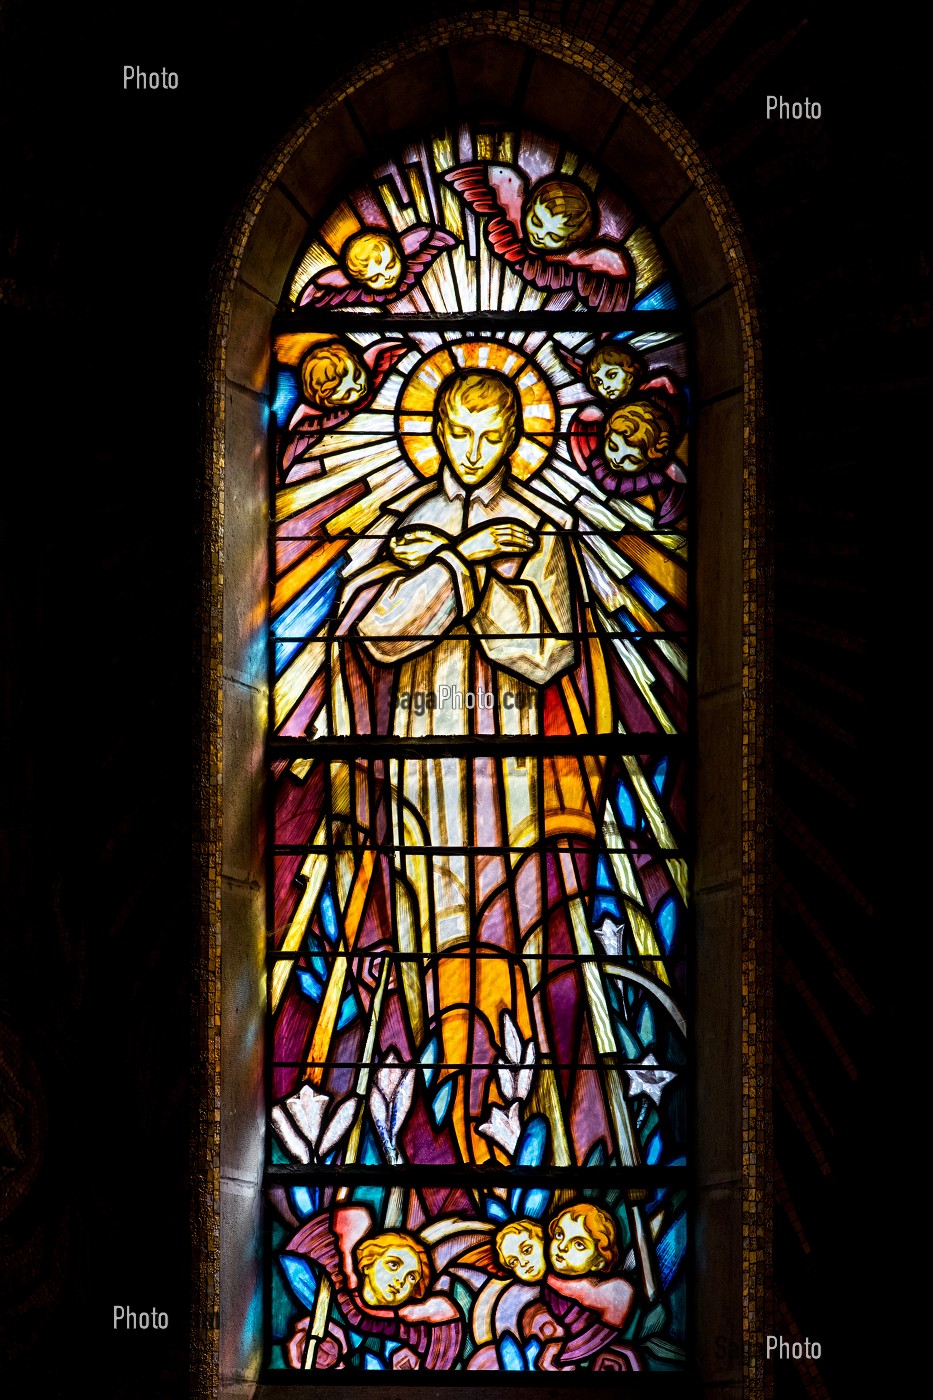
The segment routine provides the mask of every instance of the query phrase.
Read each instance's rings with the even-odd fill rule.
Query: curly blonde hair
[[[343,249],[343,259],[346,272],[357,281],[365,282],[370,262],[388,246],[399,261],[399,277],[401,273],[401,264],[398,246],[389,234],[381,231],[364,229],[358,232],[348,239]]]
[[[517,389],[511,379],[495,371],[459,370],[448,377],[442,385],[435,402],[435,429],[453,407],[461,407],[470,412],[480,412],[495,405],[501,412],[511,447],[519,435],[522,418],[520,401]]]
[[[424,1247],[415,1237],[404,1232],[386,1231],[362,1241],[357,1247],[355,1253],[357,1265],[361,1273],[366,1274],[385,1253],[392,1249],[405,1248],[411,1251],[417,1258],[420,1271],[420,1276],[412,1291],[411,1298],[416,1301],[421,1299],[427,1290],[430,1279],[430,1263]]]
[[[617,1232],[615,1222],[609,1214],[591,1202],[579,1202],[560,1211],[548,1224],[549,1235],[553,1238],[560,1219],[567,1214],[576,1222],[581,1223],[590,1235],[603,1262],[596,1268],[596,1272],[605,1272],[614,1267],[618,1260]]]
[[[674,429],[670,419],[655,403],[647,401],[639,401],[623,405],[613,413],[606,423],[606,437],[615,432],[622,436],[631,446],[641,447],[647,459],[653,461],[667,461],[674,447]]]
[[[584,189],[572,180],[548,179],[531,191],[526,208],[526,233],[528,216],[536,204],[543,206],[551,217],[562,217],[567,231],[562,248],[569,249],[583,242],[593,231],[595,220],[592,201]]]
[[[358,370],[362,376],[364,393],[367,380],[365,366],[342,342],[334,341],[312,347],[302,359],[300,373],[302,387],[305,399],[315,407],[323,409],[330,405],[332,394],[348,371]]]

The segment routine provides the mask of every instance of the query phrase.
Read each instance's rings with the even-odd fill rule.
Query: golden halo
[[[409,377],[399,399],[399,429],[402,448],[414,469],[427,478],[436,475],[442,459],[432,434],[435,400],[441,385],[452,374],[461,369],[494,370],[512,379],[522,405],[523,432],[510,457],[512,471],[519,480],[526,479],[539,469],[551,452],[557,427],[557,408],[547,381],[534,361],[510,344],[490,339],[459,342],[434,351],[421,360]]]

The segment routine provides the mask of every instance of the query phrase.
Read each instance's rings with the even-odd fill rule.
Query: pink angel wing
[[[621,246],[605,243],[574,250],[562,256],[562,260],[575,270],[578,294],[591,308],[602,311],[621,311],[627,308],[633,282],[633,271],[627,255]]]
[[[592,460],[598,451],[600,443],[600,430],[604,421],[604,413],[594,405],[587,405],[575,414],[570,424],[568,436],[571,453],[578,468],[587,475],[591,474]]]
[[[667,373],[663,372],[656,374],[652,371],[652,377],[642,382],[637,388],[637,397],[643,396],[657,403],[671,419],[678,434],[683,432],[685,413],[685,404],[682,390],[678,382]]]
[[[357,301],[372,299],[370,294],[363,295],[366,289],[353,286],[340,267],[331,267],[318,272],[305,287],[299,300],[299,306],[311,305],[317,307],[351,304]]]
[[[398,286],[387,293],[374,298],[380,301],[394,300],[403,296],[416,285],[433,262],[441,252],[456,245],[457,239],[448,232],[428,226],[417,226],[405,231],[401,236],[400,241],[405,261],[405,273]]]
[[[317,443],[325,432],[337,426],[350,416],[350,410],[344,409],[326,414],[302,402],[294,411],[287,428],[288,437],[283,448],[280,469],[284,477],[295,463],[304,458]]]

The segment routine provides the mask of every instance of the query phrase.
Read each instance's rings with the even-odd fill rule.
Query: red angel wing
[[[559,344],[555,343],[555,347],[559,357],[571,372],[579,379],[583,378],[585,366],[585,360],[571,353]]]
[[[468,1250],[450,1262],[465,1265],[480,1269],[494,1276],[503,1278],[508,1276],[508,1272],[500,1263],[497,1256],[493,1241],[488,1239]]]
[[[394,340],[374,343],[364,351],[363,358],[370,371],[373,390],[378,389],[393,365],[406,355],[411,347],[406,343]]]
[[[299,405],[288,424],[288,431],[295,434],[285,446],[282,458],[282,471],[287,472],[294,463],[307,455],[325,433],[335,428],[366,406],[372,396],[371,391],[364,399],[351,407],[337,409],[324,413],[307,405]]]
[[[600,433],[604,420],[604,413],[594,405],[587,405],[575,414],[569,426],[568,440],[572,455],[578,468],[586,474],[591,474],[591,465],[600,445]]]
[[[486,236],[493,250],[511,264],[520,263],[526,256],[521,229],[521,211],[525,185],[523,177],[511,167],[476,163],[459,167],[446,173],[444,179],[461,193],[475,213],[490,216],[486,228]]]

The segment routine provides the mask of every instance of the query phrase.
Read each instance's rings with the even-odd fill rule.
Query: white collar
[[[484,504],[488,504],[491,499],[501,491],[508,468],[508,463],[504,462],[494,474],[469,493],[471,499],[477,499]],[[467,495],[467,489],[445,462],[442,473],[441,482],[444,491],[449,500],[464,499]]]

